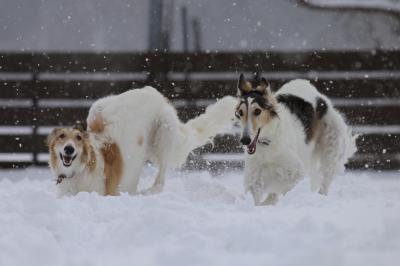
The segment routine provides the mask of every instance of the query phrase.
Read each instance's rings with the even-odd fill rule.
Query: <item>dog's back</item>
[[[327,113],[328,109],[332,109],[333,107],[330,100],[327,97],[320,93],[318,91],[308,80],[297,79],[284,84],[274,96],[285,95],[292,95],[300,98],[311,105],[315,116],[319,119],[322,119],[325,114]]]
[[[176,117],[174,109],[157,90],[151,87],[131,90],[121,94],[100,99],[94,103],[90,109],[87,120],[88,130],[95,133],[100,142],[116,142],[120,148],[123,160],[124,160],[122,177],[120,185],[120,191],[130,192],[135,195],[138,181],[138,176],[140,176],[145,161],[150,159],[158,125],[164,116],[171,116],[170,125],[179,122],[172,119]]]
[[[325,96],[318,92],[316,88],[307,80],[294,80],[287,83],[275,94],[277,99],[290,107],[293,102],[293,98],[289,99],[292,95],[304,101],[303,110],[297,110],[298,118],[305,124],[305,128],[309,127],[309,140],[315,143],[314,147],[311,170],[311,186],[313,190],[320,188],[320,193],[327,194],[329,186],[335,175],[344,169],[344,165],[348,160],[357,150],[355,142],[356,136],[353,136],[351,130],[346,124],[344,119],[341,115],[333,106],[330,100]],[[305,105],[311,106],[308,108],[304,108]],[[285,103],[288,102],[292,101],[292,103]]]
[[[215,104],[207,108],[205,113],[185,124],[180,121],[175,109],[165,97],[155,89],[151,87],[145,87],[141,89],[130,90],[119,95],[107,97],[99,100],[92,105],[87,119],[88,129],[96,135],[100,142],[108,142],[110,139],[118,144],[124,161],[123,174],[120,186],[120,191],[135,194],[143,166],[147,160],[153,162],[159,169],[154,185],[146,193],[160,192],[164,184],[164,178],[167,168],[177,167],[184,163],[188,155],[193,149],[205,144],[212,137],[219,133],[222,128],[231,123],[235,100],[231,97],[227,97]]]

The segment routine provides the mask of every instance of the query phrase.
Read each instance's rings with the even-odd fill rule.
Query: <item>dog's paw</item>
[[[327,196],[328,194],[328,189],[324,187],[321,187],[319,191],[317,192],[320,194],[324,196]]]
[[[276,205],[279,199],[279,196],[278,195],[274,193],[269,193],[267,197],[260,205]]]
[[[142,191],[141,194],[146,196],[151,195],[158,194],[162,192],[163,188],[161,185],[155,185],[157,186],[153,186],[147,189]]]

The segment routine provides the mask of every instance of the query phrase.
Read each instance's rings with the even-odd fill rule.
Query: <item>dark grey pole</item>
[[[181,8],[182,25],[183,43],[183,52],[188,52],[189,48],[189,39],[188,26],[188,22],[187,7],[185,6]]]
[[[161,49],[162,43],[162,19],[163,1],[161,0],[150,0],[149,13],[149,26],[148,37],[148,50],[151,51],[157,51]]]
[[[201,27],[200,22],[198,18],[193,18],[192,21],[193,39],[193,44],[195,52],[200,52],[201,50],[202,37],[201,34]]]

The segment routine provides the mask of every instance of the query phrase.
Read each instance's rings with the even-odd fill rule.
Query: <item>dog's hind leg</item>
[[[120,188],[121,192],[127,192],[131,195],[137,195],[138,193],[138,186],[141,174],[142,174],[143,168],[145,161],[141,156],[136,156],[135,159],[137,160],[131,160],[126,163],[125,164],[123,176],[121,182]]]
[[[154,138],[152,142],[153,144],[151,156],[151,160],[158,168],[158,172],[153,185],[141,193],[145,195],[150,195],[154,194],[161,193],[164,187],[165,183],[165,177],[167,169],[171,166],[171,162],[174,158],[177,144],[176,135],[177,130],[179,125],[177,121],[174,116],[171,117],[167,116],[160,120],[156,128]]]
[[[152,186],[141,193],[144,195],[151,195],[161,193],[163,189],[165,182],[165,175],[166,171],[165,167],[160,167],[154,182]]]
[[[321,135],[317,142],[318,147],[315,152],[319,157],[320,165],[319,169],[321,174],[321,177],[318,183],[319,187],[319,193],[323,195],[327,195],[331,184],[336,174],[337,170],[340,166],[340,145],[338,137],[336,133],[331,131],[331,132]],[[315,187],[318,184],[314,184]]]
[[[152,186],[143,192],[144,195],[149,195],[161,193],[164,187],[165,183],[165,178],[167,169],[171,166],[171,161],[174,156],[173,151],[176,150],[174,146],[175,146],[175,140],[173,135],[173,131],[164,128],[157,133],[156,140],[155,144],[157,144],[154,148],[153,158],[153,162],[158,168],[158,172],[154,182]]]
[[[308,168],[309,170],[310,183],[311,191],[313,192],[317,191],[320,189],[323,178],[323,175],[321,171],[321,156],[319,150],[314,149],[312,156],[311,165],[310,164]]]
[[[350,130],[347,127],[342,117],[337,113],[331,112],[325,117],[320,130],[316,145],[316,148],[320,158],[320,170],[322,174],[322,178],[319,193],[323,195],[327,195],[331,184],[336,175],[344,171],[344,165],[347,161],[356,151],[355,140],[356,137],[352,135]]]
[[[325,135],[324,140],[323,148],[320,152],[320,171],[322,174],[322,180],[321,178],[319,193],[323,195],[327,195],[332,182],[337,174],[341,172],[344,167],[343,154],[341,150],[342,144],[340,143],[341,139],[332,132],[330,132],[330,137]]]
[[[119,190],[118,187],[120,183],[123,172],[123,162],[121,154],[119,147],[116,143],[105,143],[101,150],[102,155],[104,159],[104,173],[106,178],[105,181],[105,195],[112,195],[114,196],[119,194]]]

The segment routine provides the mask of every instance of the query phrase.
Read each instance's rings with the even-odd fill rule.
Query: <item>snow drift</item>
[[[0,171],[0,265],[135,265],[335,265],[393,265],[400,260],[400,180],[397,173],[387,174],[349,173],[337,179],[332,188],[330,196],[326,197],[310,192],[307,179],[301,183],[274,207],[254,207],[250,195],[243,195],[242,174],[237,173],[214,177],[206,173],[171,173],[167,179],[165,190],[161,195],[132,197],[125,194],[119,197],[102,197],[95,194],[81,193],[77,196],[56,199],[54,182],[48,170],[32,169],[25,171]],[[142,186],[152,182],[151,171],[147,171]]]

